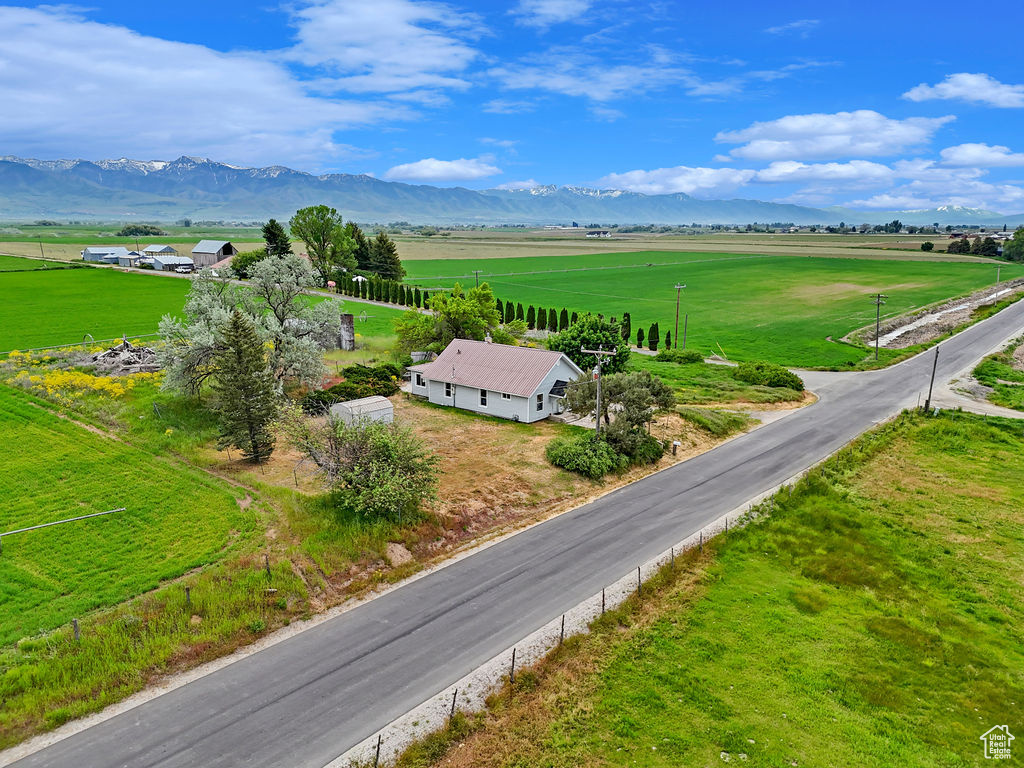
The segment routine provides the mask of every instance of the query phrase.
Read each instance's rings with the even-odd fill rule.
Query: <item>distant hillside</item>
[[[684,194],[647,195],[623,191],[549,186],[515,190],[473,190],[387,182],[365,175],[337,174],[314,175],[283,167],[243,168],[187,156],[171,161],[108,160],[95,162],[80,160],[43,161],[0,156],[0,221],[38,218],[172,220],[184,217],[200,219],[255,220],[271,217],[286,218],[300,207],[324,202],[341,210],[346,218],[367,222],[518,224],[537,225],[562,223],[655,224],[790,222],[795,224],[882,223],[897,218],[908,224],[1024,224],[1024,215],[1008,216],[974,209],[954,208],[904,212],[854,211],[840,208],[824,209],[743,199],[701,201]]]

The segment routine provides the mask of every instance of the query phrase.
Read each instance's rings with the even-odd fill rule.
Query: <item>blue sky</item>
[[[244,166],[283,165],[312,172],[367,173],[390,180],[481,188],[549,184],[622,188],[650,194],[680,192],[703,198],[743,197],[810,204],[898,210],[960,204],[1014,214],[1024,211],[1024,73],[1014,41],[1024,17],[1020,3],[929,3],[693,3],[604,0],[516,0],[504,3],[450,3],[407,0],[294,0],[286,3],[216,2],[99,2],[86,7],[0,4],[0,154],[51,159],[64,157],[170,159],[186,153]]]

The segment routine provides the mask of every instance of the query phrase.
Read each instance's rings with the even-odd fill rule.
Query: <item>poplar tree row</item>
[[[383,279],[372,275],[369,279],[362,279],[343,277],[337,284],[337,289],[339,293],[357,298],[419,308],[428,306],[429,292],[394,280]]]
[[[578,315],[575,311],[570,314],[566,308],[560,309],[542,307],[537,308],[532,305],[525,309],[521,303],[496,299],[496,307],[505,324],[514,320],[520,320],[526,323],[527,327],[532,330],[546,330],[552,332],[559,332],[567,328],[578,320]]]

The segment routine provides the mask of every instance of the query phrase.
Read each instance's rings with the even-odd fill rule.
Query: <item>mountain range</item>
[[[682,193],[649,195],[626,191],[564,186],[478,190],[383,181],[368,175],[338,174],[316,175],[279,166],[247,168],[186,156],[171,161],[105,160],[39,160],[0,156],[0,220],[12,221],[38,219],[169,221],[186,217],[201,220],[260,220],[272,217],[287,219],[297,208],[323,203],[336,207],[348,219],[367,223],[401,221],[417,224],[567,224],[572,221],[607,224],[732,224],[790,222],[797,225],[883,223],[897,218],[906,224],[1024,226],[1024,213],[1009,216],[985,210],[951,206],[915,211],[864,211],[835,207],[825,209],[746,199],[714,200],[698,199]]]

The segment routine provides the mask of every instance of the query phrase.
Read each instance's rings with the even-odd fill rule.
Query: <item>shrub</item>
[[[804,387],[803,381],[799,377],[783,367],[776,364],[764,361],[753,361],[740,364],[733,372],[734,378],[750,384],[772,387],[783,387],[793,389],[797,391],[803,391]]]
[[[607,443],[589,434],[584,435],[559,437],[551,441],[546,448],[546,457],[552,464],[593,479],[598,479],[610,472],[623,469],[628,463],[626,458],[619,454]]]
[[[670,362],[681,364],[689,364],[703,361],[703,355],[696,350],[691,349],[687,350],[671,349],[666,348],[658,352],[654,357],[655,361]]]
[[[390,363],[383,363],[373,367],[358,365],[349,366],[340,370],[345,380],[326,389],[309,393],[301,402],[302,409],[308,413],[321,413],[336,403],[376,395],[388,397],[396,393],[399,388],[397,380],[401,373],[401,367]]]
[[[749,424],[749,419],[741,414],[713,409],[689,407],[678,408],[679,416],[712,434],[719,437],[723,437],[743,429]]]
[[[934,243],[929,241],[921,243],[920,247],[922,251],[928,252],[934,250]]]

